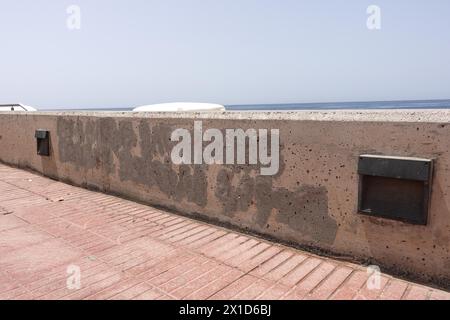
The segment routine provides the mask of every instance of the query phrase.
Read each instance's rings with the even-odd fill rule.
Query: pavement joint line
[[[334,265],[332,270],[329,271],[326,276],[321,279],[308,293],[305,297],[306,297],[314,292],[316,289],[317,288],[329,279],[334,272],[338,269],[338,266],[336,265]]]
[[[320,261],[320,263],[307,273],[300,279],[296,282],[296,284],[291,287],[291,289],[286,292],[282,297],[282,298],[286,297],[292,293],[294,293],[300,284],[305,280],[312,274],[322,266],[325,262],[326,261]]]
[[[404,300],[407,296],[411,290],[411,286],[408,284],[400,299],[400,300]]]
[[[330,300],[335,294],[337,292],[342,288],[346,286],[344,285],[347,284],[357,271],[358,270],[353,269],[352,270],[349,274],[339,286],[337,286],[333,292],[328,296],[327,300]]]

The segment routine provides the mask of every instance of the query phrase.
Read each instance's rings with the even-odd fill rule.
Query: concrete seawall
[[[230,225],[292,244],[377,264],[393,272],[450,287],[450,111],[427,110],[423,111],[364,111],[253,113],[249,112],[174,114],[95,113],[0,113],[0,162],[38,171],[47,176],[85,187],[116,194],[150,204],[172,209],[184,214]],[[358,159],[361,154],[372,154],[429,158],[435,160],[435,167],[428,226],[420,226],[358,214]],[[174,165],[169,154],[176,143],[169,140],[174,129],[184,128],[193,131],[194,121],[201,121],[204,129],[215,128],[222,130],[230,128],[280,129],[280,167],[276,176],[261,176],[259,165]],[[43,157],[36,155],[35,129],[46,129],[50,131],[51,156]]]

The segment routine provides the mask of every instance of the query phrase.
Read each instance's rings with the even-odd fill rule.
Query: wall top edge
[[[307,121],[335,121],[350,122],[354,121],[363,122],[413,122],[436,123],[450,123],[450,109],[405,109],[401,110],[338,110],[316,111],[237,111],[215,112],[159,112],[155,113],[137,112],[94,111],[69,111],[47,112],[0,112],[0,117],[3,115],[14,115],[19,117],[38,116],[89,117],[145,118],[154,119],[174,119],[215,120],[285,120],[290,121],[294,120]]]

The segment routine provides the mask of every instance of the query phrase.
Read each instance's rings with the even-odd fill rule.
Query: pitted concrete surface
[[[409,282],[381,273],[378,281],[371,278],[365,267],[321,257],[227,230],[115,197],[63,184],[26,171],[0,165],[0,299],[247,299],[406,299],[450,299],[448,292]],[[80,282],[73,281],[79,269]]]

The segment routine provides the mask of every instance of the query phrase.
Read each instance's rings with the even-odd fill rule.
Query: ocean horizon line
[[[307,110],[342,110],[369,109],[369,110],[378,109],[450,109],[450,99],[435,99],[431,100],[403,100],[381,101],[358,101],[336,102],[282,103],[254,104],[236,104],[224,105],[227,111],[284,111]],[[101,108],[91,107],[93,108],[75,108],[70,107],[66,108],[39,108],[40,111],[132,111],[134,107],[123,107]]]

